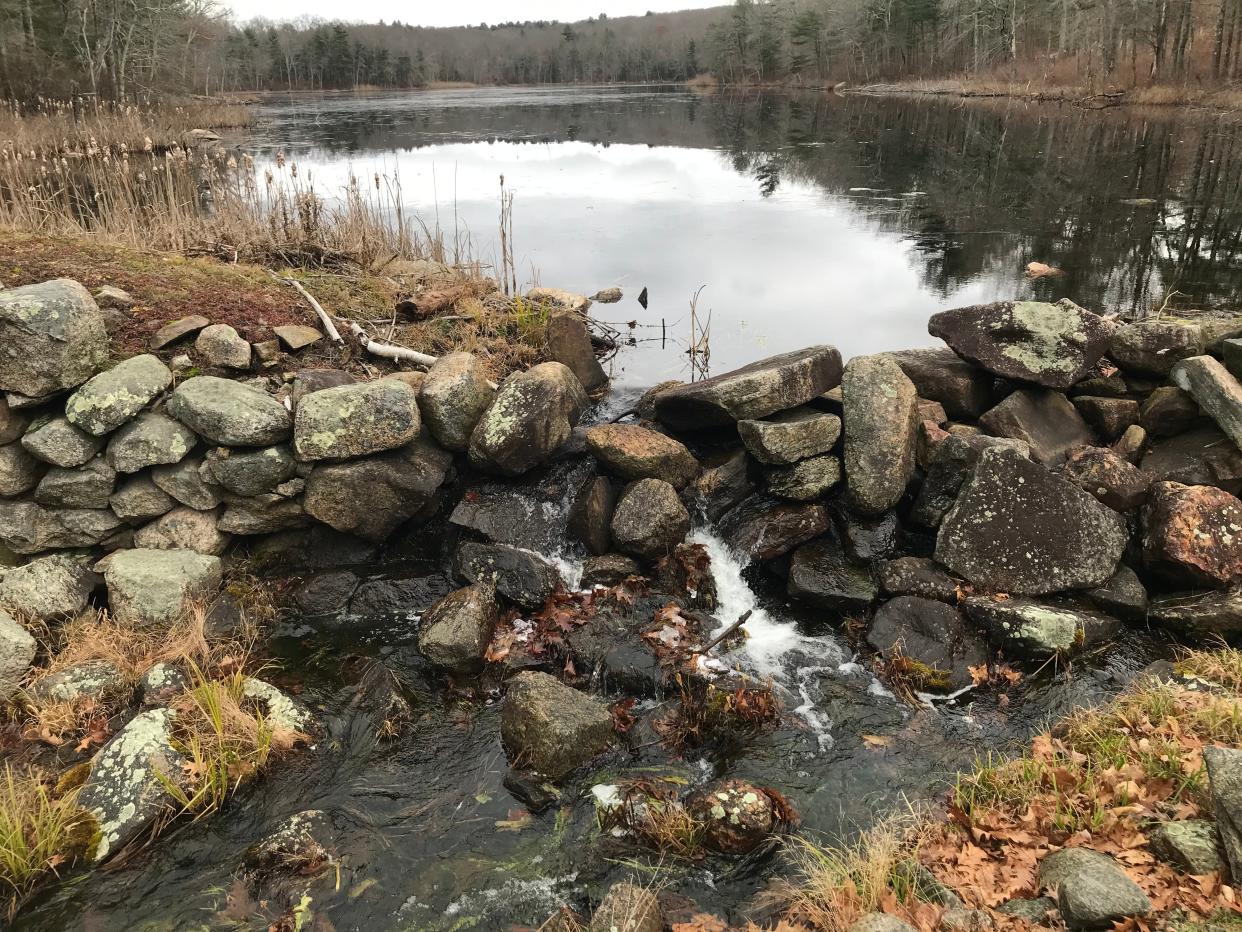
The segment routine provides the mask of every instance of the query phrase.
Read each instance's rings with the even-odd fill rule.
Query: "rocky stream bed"
[[[777,921],[780,906],[760,895],[782,868],[780,839],[793,830],[845,839],[910,801],[940,799],[951,776],[988,754],[1013,751],[1051,719],[1111,696],[1180,643],[1233,636],[1242,626],[1242,318],[1121,322],[1069,303],[997,303],[936,314],[928,328],[948,346],[850,359],[824,343],[692,383],[663,383],[634,398],[613,393],[593,351],[584,304],[554,313],[544,362],[492,385],[479,357],[453,352],[422,371],[365,379],[341,370],[297,368],[292,342],[261,357],[233,331],[200,318],[170,322],[147,354],[112,362],[108,334],[125,301],[60,280],[0,292],[0,567],[0,697],[15,704],[125,692],[101,743],[5,750],[82,776],[78,800],[97,826],[86,851],[17,913],[15,929],[378,928],[431,930],[536,928],[564,904],[596,919],[591,929],[657,930],[709,913],[725,928]],[[194,672],[163,663],[133,684],[103,660],[48,673],[47,632],[94,608],[142,632],[167,630],[193,601],[204,606],[208,636],[230,637],[248,608],[236,578],[255,573],[279,606],[256,649],[268,665],[245,674],[244,702],[303,740],[203,820],[174,820],[174,779],[184,761],[171,702]],[[612,884],[659,868],[661,896],[619,921]],[[1053,887],[1066,889],[1112,864],[1070,864]],[[1131,897],[1105,919],[1142,912]]]

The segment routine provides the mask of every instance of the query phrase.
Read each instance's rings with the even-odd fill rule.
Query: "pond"
[[[450,240],[470,238],[475,257],[498,268],[499,176],[515,194],[513,223],[519,280],[590,294],[615,284],[626,292],[621,305],[596,307],[596,316],[614,323],[636,322],[640,348],[619,359],[614,376],[637,385],[686,375],[691,301],[698,291],[698,317],[710,317],[711,370],[718,373],[763,356],[819,342],[836,343],[846,356],[927,345],[926,317],[941,309],[1013,297],[1072,300],[1095,311],[1142,315],[1154,307],[1215,308],[1232,303],[1242,283],[1242,152],[1236,120],[1182,111],[1085,110],[1069,105],[761,93],[700,95],[681,88],[491,89],[270,98],[258,108],[259,124],[243,145],[263,156],[285,151],[327,196],[339,192],[351,172],[366,180],[376,172],[399,176],[403,203]],[[1063,274],[1030,280],[1024,272],[1031,260],[1054,266]],[[647,309],[636,299],[647,288]]]

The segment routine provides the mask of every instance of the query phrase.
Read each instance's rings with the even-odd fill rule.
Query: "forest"
[[[814,86],[956,76],[1105,89],[1163,83],[1223,86],[1242,78],[1242,0],[736,0],[731,6],[634,17],[597,16],[575,23],[528,21],[432,29],[397,21],[370,24],[314,21],[231,23],[212,0],[0,0],[0,92],[8,98],[27,99],[43,95],[92,94],[111,99],[141,99],[171,91],[203,93],[297,89],[416,88],[438,83],[515,84],[716,81],[729,84],[784,84]]]

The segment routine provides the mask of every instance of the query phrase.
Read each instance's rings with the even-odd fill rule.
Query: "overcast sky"
[[[418,0],[402,2],[395,0],[352,0],[348,4],[336,0],[221,0],[239,21],[243,21],[258,17],[280,20],[307,16],[325,19],[372,22],[382,20],[429,26],[476,25],[483,22],[494,23],[515,20],[547,20],[576,21],[603,13],[610,16],[641,15],[649,10],[659,12],[721,5],[728,0],[517,0],[456,0],[452,3],[435,0]]]

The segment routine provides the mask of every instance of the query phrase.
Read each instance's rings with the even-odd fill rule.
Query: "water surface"
[[[634,335],[652,341],[617,362],[621,378],[640,384],[685,374],[690,300],[701,287],[698,311],[711,317],[711,371],[721,372],[764,355],[823,341],[837,344],[846,356],[930,344],[924,325],[929,314],[946,308],[995,299],[1068,297],[1098,312],[1146,313],[1153,306],[1204,308],[1232,303],[1242,282],[1242,171],[1237,123],[1223,117],[1171,109],[1088,111],[1065,105],[774,94],[700,96],[681,88],[590,88],[586,89],[503,89],[273,98],[259,108],[259,126],[244,144],[264,155],[284,150],[325,194],[339,193],[347,176],[399,175],[403,204],[451,238],[469,236],[479,258],[496,263],[500,175],[516,194],[514,221],[519,280],[589,293],[615,284],[627,291],[623,304],[594,311],[601,320],[642,323]],[[1032,281],[1024,273],[1030,260],[1053,265],[1064,274]],[[650,292],[648,310],[635,301],[643,286]]]

